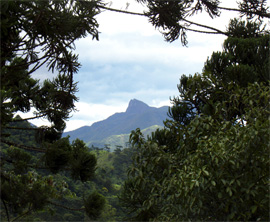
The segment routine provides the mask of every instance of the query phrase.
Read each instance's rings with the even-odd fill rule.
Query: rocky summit
[[[164,121],[168,118],[167,114],[169,106],[164,106],[159,108],[151,107],[145,103],[136,99],[132,99],[129,103],[127,108],[125,112],[120,113],[116,113],[104,120],[93,123],[91,126],[84,126],[75,130],[69,132],[63,133],[63,137],[69,135],[71,141],[77,138],[82,140],[89,146],[93,145],[98,146],[104,146],[108,138],[112,139],[112,136],[129,135],[131,131],[137,128],[144,129],[149,128],[154,130],[158,127],[162,127]],[[124,137],[128,139],[128,136]],[[149,130],[146,131],[149,132]]]

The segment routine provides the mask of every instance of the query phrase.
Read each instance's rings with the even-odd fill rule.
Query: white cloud
[[[188,47],[182,47],[180,40],[170,43],[165,42],[162,34],[151,25],[145,17],[106,11],[97,16],[97,20],[100,25],[100,41],[93,41],[91,37],[84,38],[76,42],[76,51],[79,55],[79,60],[82,64],[80,71],[75,75],[74,79],[79,82],[78,86],[80,90],[78,94],[81,100],[76,105],[78,112],[73,113],[73,117],[67,122],[67,127],[66,131],[73,130],[81,126],[90,125],[94,122],[102,120],[117,112],[123,112],[127,107],[129,100],[135,98],[140,100],[151,106],[158,107],[171,104],[169,98],[178,95],[177,85],[182,74],[193,74],[201,71],[208,56],[210,57],[213,51],[220,51],[222,48],[222,44],[226,36],[218,35],[210,35],[188,32]],[[204,14],[197,15],[198,22],[224,30],[228,24],[229,19],[239,15],[229,13],[213,20]],[[132,0],[128,10],[141,13],[144,9],[141,5]],[[118,0],[113,0],[111,8],[126,9],[126,1]],[[223,1],[223,5],[229,7],[233,7],[234,0]],[[41,69],[40,76],[46,71]]]
[[[97,16],[97,19],[100,25],[99,29],[101,33],[105,33],[111,35],[122,33],[140,33],[145,36],[150,36],[158,34],[153,26],[149,23],[147,18],[143,16],[132,15],[121,13],[108,11],[106,10]],[[128,2],[121,0],[113,0],[109,6],[109,7],[118,9],[123,10],[127,10],[129,11],[143,13],[144,7],[140,4],[133,0],[129,3],[128,9],[126,3]]]
[[[150,106],[157,107],[158,108],[164,106],[172,106],[171,102],[168,98],[168,100],[163,100],[153,99],[150,104]]]
[[[105,104],[94,104],[82,102],[76,102],[75,104],[77,111],[72,113],[72,118],[67,121],[66,122],[66,127],[65,131],[70,131],[86,125],[92,125],[94,122],[103,120],[107,118],[115,113],[120,112],[125,112],[125,111],[127,107],[128,103],[125,104],[118,101],[112,100]],[[38,118],[40,119],[35,119],[28,121],[37,126],[50,126],[50,123],[44,118]],[[35,110],[31,110],[31,112],[26,113],[18,112],[17,114],[21,116],[22,118],[26,118],[33,117],[33,111]]]
[[[180,61],[192,63],[195,63],[206,59],[213,50],[220,50],[224,39],[224,36],[210,36],[202,41],[199,35],[191,35],[190,43],[188,47],[183,47],[179,42],[171,43],[164,42],[162,36],[147,37],[137,34],[131,35],[127,34],[124,36],[117,34],[113,36],[104,35],[103,39],[98,42],[93,42],[88,38],[83,39],[77,43],[77,50],[79,53],[79,58],[82,64],[87,63],[103,64],[114,63],[146,63],[154,65],[155,63],[173,66],[179,66]]]
[[[81,119],[89,118],[90,122],[92,119],[92,121],[98,119],[102,120],[105,117],[107,117],[111,115],[116,112],[121,112],[125,111],[125,104],[119,104],[115,105],[111,103],[112,104],[94,104],[82,102],[78,102],[74,105],[76,105],[76,109],[80,112],[76,112],[72,115],[76,116],[76,118]]]
[[[85,120],[84,118],[83,120],[71,118],[71,120],[70,118],[67,122],[66,120],[66,127],[65,132],[66,132],[70,131],[75,130],[83,126],[86,126],[88,121],[87,119]]]
[[[127,106],[126,104],[122,104],[118,102],[114,104],[112,100],[111,103],[107,104],[94,104],[83,102],[78,102],[75,104],[78,111],[73,113],[72,114],[72,118],[66,122],[66,127],[65,132],[70,131],[86,125],[90,126],[91,125],[95,122],[103,120],[107,118],[115,113],[119,112],[123,112],[126,110]]]

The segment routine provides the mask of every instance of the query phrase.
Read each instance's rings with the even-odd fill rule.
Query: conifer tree
[[[202,74],[196,74],[192,76],[183,76],[178,87],[180,95],[172,99],[173,105],[169,112],[172,119],[165,122],[165,129],[156,131],[150,138],[145,139],[139,129],[131,133],[131,141],[136,149],[132,166],[129,172],[129,178],[125,184],[121,199],[128,212],[132,215],[134,220],[143,221],[153,220],[158,221],[257,221],[269,221],[269,141],[270,111],[269,102],[270,96],[269,79],[269,31],[265,31],[264,34],[258,34],[259,27],[257,23],[232,20],[227,30],[234,34],[225,40],[223,52],[214,52],[206,62]]]
[[[59,206],[58,199],[71,194],[65,181],[57,181],[53,175],[66,170],[70,177],[84,182],[92,179],[96,166],[96,157],[89,153],[88,149],[82,141],[76,140],[71,145],[68,138],[60,138],[65,126],[65,122],[71,112],[75,109],[74,102],[78,100],[75,94],[77,90],[76,84],[73,80],[73,75],[77,72],[79,67],[78,56],[73,53],[75,40],[89,35],[98,40],[98,24],[95,17],[100,11],[96,4],[102,4],[98,1],[52,0],[46,1],[32,0],[20,1],[8,0],[1,2],[1,155],[1,218],[9,221],[14,220],[22,220],[23,217],[36,211],[43,210],[51,206]],[[85,206],[78,204],[78,211],[86,211],[88,216],[96,220],[104,204],[103,196],[94,193],[84,200]],[[56,73],[56,77],[51,80],[48,79],[42,82],[33,78],[33,73],[47,66],[49,71]],[[52,126],[33,127],[25,121],[36,118],[46,118]],[[18,111],[25,113],[32,112],[32,117],[25,119],[15,116]],[[18,137],[19,133],[25,136],[27,131],[33,141],[26,141]],[[100,209],[92,215],[93,209]],[[68,206],[62,206],[68,209]]]

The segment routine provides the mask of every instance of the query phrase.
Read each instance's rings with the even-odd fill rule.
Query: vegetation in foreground
[[[1,181],[1,190],[2,198],[10,201],[5,203],[7,205],[9,217],[25,221],[89,221],[90,219],[84,211],[79,208],[84,206],[83,200],[87,197],[91,196],[95,202],[98,199],[103,207],[98,209],[92,204],[89,210],[100,221],[123,221],[126,216],[121,206],[118,198],[123,184],[127,177],[126,171],[131,164],[132,148],[117,147],[114,152],[110,152],[106,147],[102,148],[94,147],[87,149],[97,161],[95,167],[95,175],[93,175],[92,180],[83,182],[79,180],[73,180],[68,173],[63,172],[59,174],[48,173],[46,167],[32,168],[30,166],[38,166],[38,161],[44,154],[38,154],[34,152],[25,152],[13,146],[3,146],[1,154],[2,161],[0,166],[3,170],[12,172],[17,181],[13,186],[8,185],[4,177]],[[11,134],[8,140],[13,143],[24,144],[27,146],[32,146],[36,145],[35,138],[35,132],[30,129],[35,129],[31,124],[26,121],[22,121],[12,125],[13,127],[22,128],[27,128],[30,130],[24,131],[19,130],[5,131]],[[17,206],[11,204],[13,201],[20,206],[26,204],[29,200],[36,207],[34,211],[25,213],[20,219]],[[7,221],[7,213],[2,203],[1,208],[1,221]],[[21,192],[21,186],[29,182],[28,193]],[[49,192],[55,193],[56,201],[46,199],[46,195],[52,195]],[[84,144],[79,140],[75,140],[72,145]],[[47,206],[42,209],[39,204],[45,204],[48,200]],[[26,172],[25,170],[30,168],[32,171]],[[21,119],[18,115],[15,119]],[[43,193],[39,193],[41,189]]]
[[[124,205],[132,216],[133,221],[190,221],[269,221],[269,156],[270,120],[269,59],[269,31],[259,35],[260,27],[258,23],[240,21],[235,19],[230,22],[228,30],[233,35],[225,40],[223,52],[214,52],[206,62],[202,73],[191,76],[182,76],[178,87],[180,96],[172,99],[174,104],[169,113],[173,119],[165,122],[165,130],[158,130],[149,138],[145,139],[139,129],[133,132],[131,136],[132,143],[136,149],[133,163],[129,173],[129,178],[125,183],[121,198]]]

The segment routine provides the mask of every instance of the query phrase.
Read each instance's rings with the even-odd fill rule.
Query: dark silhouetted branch
[[[37,147],[32,147],[20,144],[18,144],[5,140],[4,140],[1,138],[0,140],[1,142],[6,144],[12,146],[23,149],[33,151],[45,153],[46,151],[47,150],[36,148]]]
[[[48,203],[53,205],[59,207],[69,210],[74,211],[83,211],[86,209],[84,208],[80,208],[76,209],[65,206],[57,203],[55,203],[51,201],[47,201]]]

